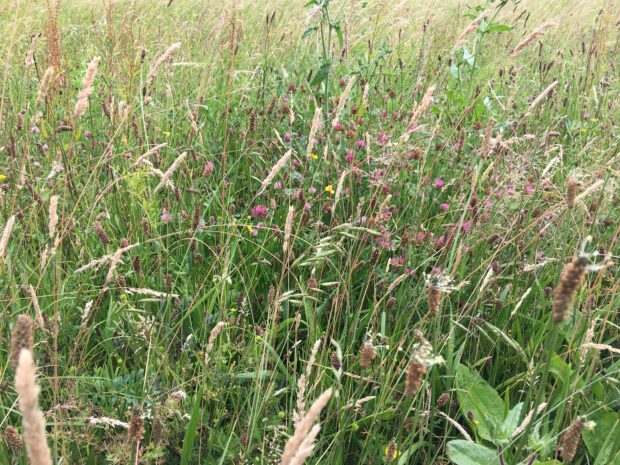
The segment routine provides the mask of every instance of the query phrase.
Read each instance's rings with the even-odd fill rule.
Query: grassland
[[[13,383],[26,351],[34,357],[47,438],[54,464],[365,464],[548,465],[564,463],[610,465],[620,464],[620,371],[618,258],[620,147],[620,6],[616,0],[478,1],[257,1],[7,1],[0,3],[0,154],[0,321],[0,465],[41,464],[21,443],[33,440],[28,427],[28,381]],[[35,323],[32,342],[25,322],[24,313]]]

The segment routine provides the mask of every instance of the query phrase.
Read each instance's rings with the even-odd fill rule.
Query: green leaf
[[[523,402],[520,402],[512,408],[506,417],[502,425],[502,430],[505,439],[509,439],[512,434],[518,426],[521,413],[523,405]]]
[[[308,28],[302,33],[302,39],[306,39],[311,33],[315,32],[318,28],[319,27],[315,25]]]
[[[202,415],[201,405],[202,401],[203,385],[201,384],[196,393],[190,419],[185,432],[181,457],[181,465],[189,465],[193,446],[198,428],[198,423],[199,419]]]
[[[495,465],[499,464],[498,454],[493,450],[481,445],[465,440],[453,440],[448,443],[447,448],[448,458],[457,465]]]
[[[491,24],[490,24],[486,27],[485,32],[503,32],[510,31],[515,28],[513,27],[515,26],[510,26],[505,24],[493,23]]]
[[[470,412],[473,416],[473,423],[476,427],[478,433],[482,438],[493,442],[497,442],[501,440],[502,423],[504,422],[504,404],[501,398],[494,389],[483,380],[478,373],[459,363],[456,369],[456,381],[458,389],[457,395],[460,407],[464,416],[468,416]]]
[[[593,431],[585,430],[582,435],[585,444],[588,451],[595,459],[595,465],[608,465],[619,463],[620,455],[620,415],[613,411],[609,410],[600,410],[595,413],[588,416],[588,420],[594,421],[596,424]]]
[[[311,85],[318,85],[320,84],[328,78],[329,72],[331,64],[328,62],[324,62],[326,63],[322,63],[319,69],[311,82]]]

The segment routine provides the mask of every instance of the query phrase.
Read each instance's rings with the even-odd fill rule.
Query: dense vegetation
[[[0,336],[0,465],[41,463],[23,448],[21,434],[28,443],[28,349],[32,349],[53,464],[113,464],[367,464],[546,465],[564,463],[607,465],[620,464],[619,289],[617,266],[619,223],[620,6],[616,0],[490,1],[431,1],[337,0],[230,2],[188,0],[158,1],[6,1],[0,4],[2,93],[0,103],[0,285],[2,292]],[[17,365],[24,381],[13,386]]]

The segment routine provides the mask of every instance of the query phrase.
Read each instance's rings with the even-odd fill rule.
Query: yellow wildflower
[[[334,195],[335,192],[332,184],[325,186],[325,190],[328,194],[333,195]]]

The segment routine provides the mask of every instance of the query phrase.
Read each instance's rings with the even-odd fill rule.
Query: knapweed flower
[[[365,141],[363,140],[357,140],[355,144],[357,148],[364,148],[366,145]]]
[[[286,132],[283,138],[285,142],[291,142],[292,138],[292,136],[290,132]]]
[[[335,189],[334,191],[333,185],[330,184],[325,187],[325,190],[328,194],[333,195],[335,194]]]
[[[378,135],[378,144],[382,145],[387,144],[387,143],[389,140],[389,136],[380,131]]]
[[[532,194],[535,190],[534,186],[530,185],[527,185],[525,190],[527,194]]]
[[[312,195],[316,193],[317,189],[313,186],[311,186],[308,190],[308,192]]]
[[[446,211],[449,209],[449,204],[447,203],[443,203],[440,205],[440,209],[445,212]]]
[[[35,126],[31,128],[31,130],[33,134],[39,134],[40,132],[40,131],[39,127]]]
[[[434,183],[434,187],[437,189],[441,189],[444,185],[445,183],[443,179],[441,178],[437,178]]]
[[[339,121],[337,121],[333,124],[333,128],[335,131],[342,132],[343,132],[345,128],[344,129],[344,125]]]
[[[274,184],[274,189],[278,190],[282,189],[282,183],[280,181],[276,181]]]
[[[251,217],[254,218],[262,218],[266,217],[267,213],[267,209],[266,206],[262,205],[258,205],[251,208]]]
[[[345,155],[345,159],[348,163],[352,163],[354,160],[355,156],[355,152],[351,150],[348,150]]]
[[[464,221],[462,225],[462,229],[464,232],[468,233],[471,231],[472,227],[472,221],[468,220],[469,221]]]
[[[162,223],[164,224],[168,224],[172,222],[173,220],[173,218],[169,213],[165,207],[162,211],[161,218]]]

